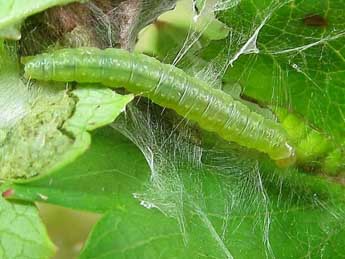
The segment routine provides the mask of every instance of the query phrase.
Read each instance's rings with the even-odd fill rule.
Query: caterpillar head
[[[277,166],[281,168],[285,168],[294,165],[296,162],[296,155],[295,148],[290,145],[291,144],[285,143],[286,149],[287,151],[288,149],[287,155],[286,157],[275,160]]]

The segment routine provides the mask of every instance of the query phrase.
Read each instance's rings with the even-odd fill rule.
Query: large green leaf
[[[156,171],[152,171],[151,186],[147,185],[148,189],[136,191],[137,205],[132,203],[123,205],[119,209],[107,213],[95,228],[80,258],[155,258],[159,257],[170,258],[198,258],[202,257],[221,258],[229,258],[231,254],[236,258],[263,258],[276,256],[278,258],[298,258],[308,255],[318,258],[322,255],[328,257],[336,257],[340,254],[344,241],[344,229],[340,227],[344,222],[344,190],[341,186],[327,184],[321,179],[292,170],[274,172],[270,163],[260,166],[254,161],[233,155],[229,155],[218,150],[214,153],[204,154],[202,167],[195,167],[189,163],[181,166],[182,160],[179,156],[187,157],[191,153],[175,153],[179,158],[170,165],[166,164],[160,171],[160,158],[156,157]],[[154,177],[159,177],[158,186],[156,181]]]
[[[312,209],[292,208],[283,212],[284,216],[279,213],[273,213],[269,233],[257,226],[257,217],[265,217],[264,214],[249,214],[244,217],[236,214],[227,218],[220,214],[214,214],[200,215],[196,214],[187,220],[188,232],[184,237],[176,222],[172,219],[164,216],[155,209],[134,208],[132,207],[106,214],[102,220],[95,227],[80,257],[81,258],[202,258],[232,258],[263,258],[276,256],[276,258],[301,258],[307,256],[314,258],[324,257],[329,258],[342,258],[342,245],[344,241],[344,227],[336,227],[338,223],[343,224],[344,220],[339,221],[327,212],[320,213],[320,211]],[[265,242],[270,248],[265,250]]]
[[[239,82],[243,88],[244,94],[266,104],[284,107],[302,115],[304,119],[334,138],[342,140],[344,136],[344,91],[344,52],[343,48],[345,23],[343,1],[334,0],[314,1],[310,0],[302,1],[264,1],[256,2],[244,0],[239,2],[235,7],[219,12],[218,17],[231,27],[232,33],[228,43],[217,43],[227,47],[230,43],[231,53],[224,59],[231,64],[225,76],[227,80]],[[209,54],[216,49],[216,45],[209,49]]]
[[[182,159],[170,160],[170,164],[155,172],[160,178],[158,187],[153,177],[150,182],[147,176],[148,167],[145,161],[134,145],[109,128],[95,131],[91,149],[76,161],[59,172],[26,182],[10,186],[15,192],[12,197],[34,201],[44,201],[72,208],[107,213],[95,228],[82,253],[82,258],[155,258],[160,254],[167,258],[211,256],[218,258],[225,258],[230,254],[238,258],[265,258],[266,253],[282,258],[289,256],[296,258],[304,256],[309,253],[315,258],[323,254],[332,257],[340,253],[343,245],[343,229],[338,227],[344,224],[344,189],[336,184],[330,184],[317,177],[304,174],[294,170],[274,170],[270,161],[260,166],[251,159],[214,150],[204,154],[202,167],[194,167],[191,163],[184,164]],[[182,154],[175,151],[174,158],[191,156],[182,150]],[[156,169],[161,165],[161,158],[156,157]]]
[[[111,129],[107,128],[96,131],[93,135],[93,141],[90,149],[73,163],[51,174],[42,177],[38,179],[27,180],[22,183],[18,183],[12,186],[15,190],[14,198],[35,201],[42,201],[77,209],[86,210],[97,212],[105,212],[110,209],[116,208],[131,201],[133,193],[140,190],[148,177],[148,168],[143,158],[140,153],[131,143],[118,133]]]
[[[9,202],[0,197],[0,257],[4,259],[23,258],[34,258],[49,259],[55,253],[55,247],[51,242],[43,225],[39,217],[38,211],[34,205],[30,203],[23,203]]]

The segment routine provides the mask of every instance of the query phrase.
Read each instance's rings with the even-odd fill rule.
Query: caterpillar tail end
[[[287,149],[286,156],[282,158],[276,159],[275,160],[276,165],[280,168],[286,168],[291,166],[295,164],[296,162],[296,155],[295,150],[292,146],[287,143],[285,143],[285,148]]]

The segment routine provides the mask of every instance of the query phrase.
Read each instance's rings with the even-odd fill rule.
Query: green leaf
[[[38,200],[76,209],[87,210],[97,212],[105,212],[110,209],[118,207],[133,201],[133,193],[143,188],[143,184],[147,181],[149,168],[137,148],[121,135],[110,128],[96,130],[93,136],[93,141],[90,149],[73,163],[53,173],[37,179],[29,180],[10,186],[16,190],[12,198],[34,201]]]
[[[72,208],[107,213],[95,228],[80,258],[154,258],[161,253],[164,258],[198,258],[199,256],[225,258],[229,253],[238,258],[265,258],[266,254],[274,253],[277,258],[285,258],[287,249],[290,257],[299,258],[309,253],[317,258],[322,253],[330,257],[336,256],[342,249],[344,229],[338,227],[344,224],[344,188],[338,185],[328,183],[317,177],[304,174],[295,170],[276,171],[269,161],[260,167],[251,159],[246,160],[240,153],[231,155],[219,152],[204,154],[202,169],[190,163],[184,164],[182,157],[188,156],[183,149],[173,155],[178,160],[169,160],[172,166],[167,165],[155,173],[159,175],[159,187],[148,181],[147,173],[148,169],[146,162],[136,147],[110,128],[94,131],[91,149],[73,163],[60,171],[40,178],[10,186],[15,191],[13,198],[47,202]],[[159,168],[161,164],[156,156],[155,168]],[[220,157],[219,164],[215,161]]]
[[[74,0],[26,0],[24,4],[22,0],[0,0],[0,37],[8,38],[13,39],[20,39],[20,32],[16,29],[16,25],[21,23],[27,17],[45,10],[51,7],[58,5],[62,5],[78,1]]]
[[[55,163],[52,167],[46,170],[47,173],[56,171],[75,160],[79,156],[84,153],[89,146],[91,141],[91,135],[87,132],[103,126],[104,126],[114,121],[124,110],[127,104],[132,101],[134,95],[120,95],[109,89],[95,86],[96,85],[84,86],[79,89],[73,90],[71,99],[78,98],[73,115],[63,124],[63,130],[66,130],[67,134],[72,134],[72,138],[75,138],[74,144],[59,157],[59,161]]]
[[[126,105],[133,100],[133,95],[120,95],[107,88],[103,88],[97,89],[97,86],[93,85],[86,86],[84,85],[73,91],[73,96],[79,99],[78,100],[73,116],[66,122],[65,127],[68,130],[78,134],[77,132],[90,131],[109,124],[123,112]]]
[[[196,170],[190,171],[185,167],[180,169],[182,174],[175,173],[184,179],[180,182],[176,182],[176,175],[168,176],[169,167],[164,168],[161,177],[161,189],[155,193],[149,192],[149,195],[138,196],[142,206],[123,206],[119,210],[108,213],[96,226],[82,253],[80,258],[158,258],[197,258],[202,257],[229,258],[231,254],[235,258],[263,258],[270,257],[285,258],[287,254],[293,258],[299,258],[308,254],[317,258],[322,255],[333,258],[341,253],[344,240],[344,228],[340,227],[344,222],[344,196],[337,202],[333,201],[327,193],[328,186],[315,179],[314,185],[305,184],[314,178],[294,171],[290,173],[295,176],[294,181],[283,178],[273,178],[269,175],[259,175],[269,169],[258,168],[246,171],[246,175],[238,175],[241,163],[234,163],[235,170]],[[173,184],[175,188],[170,191],[164,188],[165,181]],[[251,164],[249,160],[243,163]],[[161,214],[157,208],[165,214]],[[226,166],[223,161],[222,166]]]
[[[256,226],[260,214],[249,214],[244,217],[236,214],[226,219],[222,214],[212,213],[200,216],[196,214],[187,220],[188,232],[184,237],[175,220],[164,216],[156,209],[135,208],[133,207],[107,213],[95,227],[79,258],[186,258],[236,258],[260,258],[273,257],[272,250],[277,258],[299,258],[309,255],[313,258],[318,258],[322,256],[337,258],[342,254],[342,247],[345,231],[343,227],[336,228],[338,223],[344,223],[344,220],[339,221],[327,212],[321,213],[317,210],[297,208],[292,208],[284,212],[284,216],[278,212],[273,214],[269,233],[265,233],[260,227]],[[266,242],[271,242],[271,251],[264,248]],[[270,237],[270,241],[264,239]]]
[[[0,197],[0,231],[1,235],[0,240],[0,257],[4,259],[23,258],[35,258],[48,259],[52,257],[55,251],[55,247],[50,240],[44,227],[39,217],[38,210],[34,205],[29,203],[9,202]]]
[[[344,73],[342,68],[344,63],[343,36],[344,38],[345,13],[344,9],[338,7],[343,5],[342,1],[336,0],[308,1],[262,1],[258,4],[248,0],[243,0],[235,7],[224,10],[218,14],[219,18],[234,30],[229,45],[222,41],[223,46],[231,45],[232,53],[224,59],[231,60],[231,64],[225,76],[226,80],[237,81],[242,85],[244,94],[253,98],[264,104],[279,105],[302,115],[304,119],[333,138],[342,140],[345,132],[342,126],[344,110],[343,104],[345,100],[343,83],[344,79]],[[212,56],[212,49],[217,52],[217,45],[211,46],[208,53]],[[313,19],[318,20],[320,24],[311,24]]]

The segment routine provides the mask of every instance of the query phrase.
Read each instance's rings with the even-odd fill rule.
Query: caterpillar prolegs
[[[48,81],[50,80],[66,82],[71,81],[93,83],[99,83],[112,87],[124,87],[129,91],[147,97],[156,103],[164,107],[170,108],[188,119],[196,122],[205,130],[217,133],[226,140],[235,142],[243,146],[266,153],[274,160],[285,161],[293,161],[295,156],[294,149],[289,143],[285,130],[276,122],[249,110],[249,108],[239,101],[235,100],[229,95],[220,90],[211,88],[204,82],[188,75],[180,69],[168,64],[164,64],[151,57],[136,53],[132,53],[119,49],[110,49],[102,50],[94,48],[79,48],[77,49],[63,49],[51,53],[47,53],[24,59],[26,76],[35,79]]]

